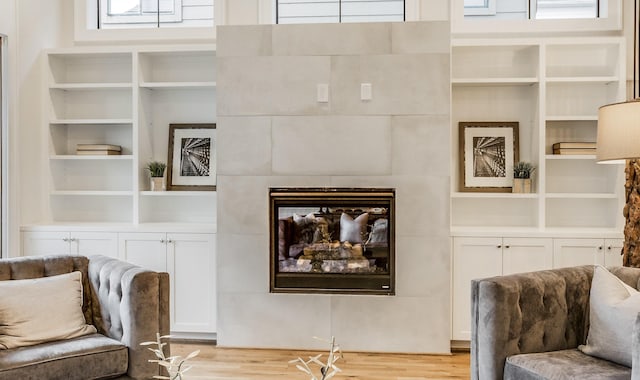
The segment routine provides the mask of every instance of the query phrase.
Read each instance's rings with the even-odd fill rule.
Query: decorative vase
[[[531,178],[514,178],[514,184],[513,182],[512,192],[515,193],[531,193],[532,189]]]
[[[165,191],[166,189],[165,178],[163,177],[151,177],[150,186],[151,191]]]

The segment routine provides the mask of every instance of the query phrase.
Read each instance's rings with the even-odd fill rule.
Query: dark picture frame
[[[513,166],[519,159],[519,122],[459,122],[459,184],[460,191],[469,192],[511,192],[513,184]]]
[[[169,129],[167,171],[167,190],[178,191],[216,191],[216,123],[210,124],[170,124]]]

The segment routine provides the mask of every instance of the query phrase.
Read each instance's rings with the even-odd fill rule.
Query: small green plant
[[[161,336],[157,332],[156,337],[156,341],[143,342],[139,345],[146,346],[155,346],[158,348],[147,348],[156,355],[157,359],[152,359],[148,362],[153,362],[164,368],[167,372],[169,376],[163,376],[157,375],[152,377],[155,379],[176,380],[183,380],[184,373],[188,371],[191,367],[184,367],[186,362],[199,354],[200,350],[192,352],[184,358],[177,356],[166,357],[164,351],[164,347],[167,343],[162,342],[162,339],[167,339],[171,337],[170,335]]]
[[[166,166],[166,164],[162,162],[158,161],[152,161],[147,164],[146,170],[147,169],[150,173],[151,177],[163,177]]]
[[[520,161],[522,162],[517,162],[514,166],[514,178],[527,179],[531,177],[531,175],[535,169],[535,168],[531,163],[527,162],[524,162]]]

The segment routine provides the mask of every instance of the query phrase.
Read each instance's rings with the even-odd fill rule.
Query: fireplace
[[[387,188],[270,188],[270,292],[335,293],[393,295],[395,291],[395,190]]]

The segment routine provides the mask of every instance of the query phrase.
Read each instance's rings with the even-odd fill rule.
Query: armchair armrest
[[[149,363],[148,359],[155,359],[153,353],[139,343],[146,341],[155,341],[157,332],[163,335],[169,334],[169,277],[167,273],[152,272],[113,258],[102,256],[89,256],[89,277],[92,289],[92,304],[94,324],[99,332],[121,342],[128,347],[129,361],[127,376],[136,379],[149,378],[160,373],[157,363]],[[166,349],[169,354],[169,345]]]
[[[544,352],[578,347],[586,339],[588,320],[589,291],[593,274],[593,266],[582,266],[473,280],[471,284],[472,309],[471,344],[471,376],[473,380],[502,379],[505,361],[508,356],[521,353]]]

